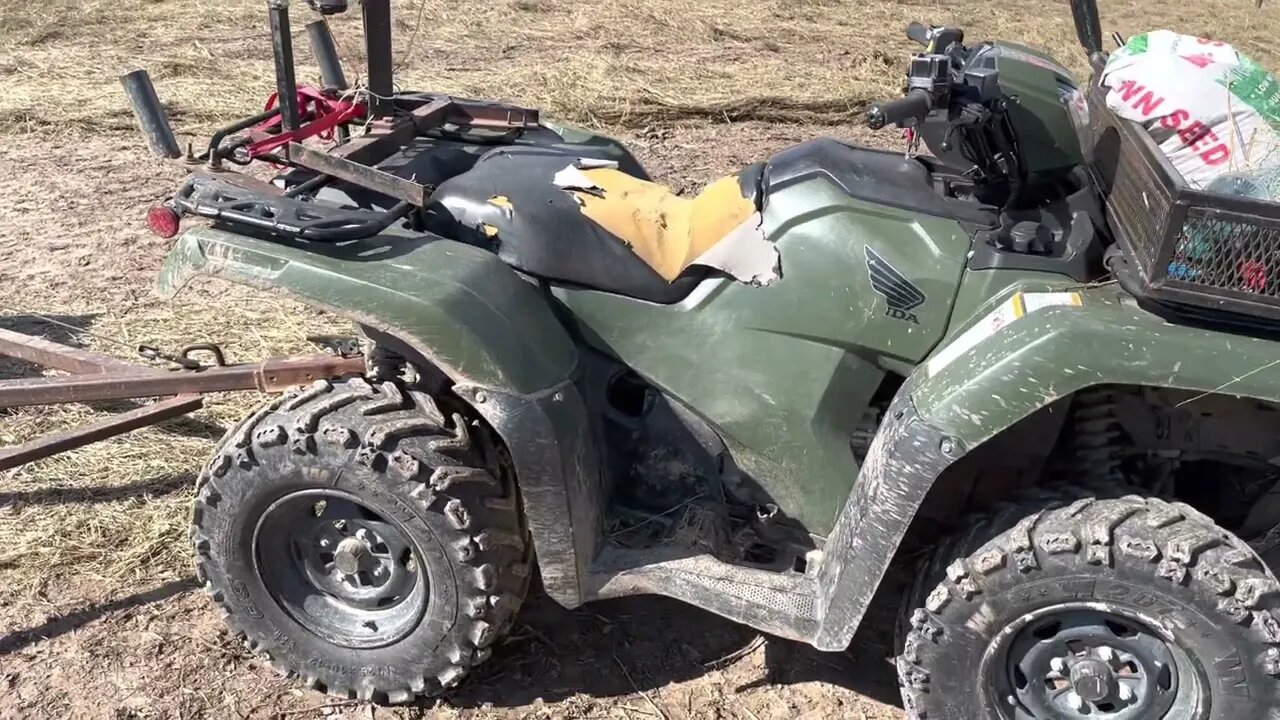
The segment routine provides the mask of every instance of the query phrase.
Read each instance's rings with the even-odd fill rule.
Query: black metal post
[[[268,0],[269,17],[277,82],[278,103],[281,111],[283,130],[288,131],[297,129],[300,123],[294,62],[288,10],[288,0]]]
[[[394,107],[393,99],[393,74],[392,29],[390,0],[366,0],[363,4],[363,16],[367,61],[367,85],[370,96],[369,102],[370,114],[374,117],[384,117],[392,114]]]
[[[162,158],[176,159],[182,156],[177,140],[147,72],[140,69],[121,76],[121,82],[144,134],[153,153]]]
[[[1103,44],[1103,38],[1097,3],[1097,0],[1071,0],[1071,8],[1079,42],[1084,48],[1087,55],[1091,57],[1102,50]]]
[[[348,87],[334,39],[327,22],[320,20],[306,24],[306,30],[308,34],[313,55],[320,69],[322,80],[325,86],[341,92]]]

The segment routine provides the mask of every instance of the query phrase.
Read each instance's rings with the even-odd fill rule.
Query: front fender
[[[444,239],[385,237],[340,245],[297,244],[259,239],[207,227],[185,232],[165,260],[158,283],[160,294],[172,297],[194,276],[205,275],[288,295],[394,337],[454,380],[454,391],[499,433],[511,454],[545,587],[550,595],[570,608],[581,602],[586,569],[598,537],[603,489],[586,407],[576,387],[578,350],[537,287],[514,272],[492,253]]]
[[[908,528],[929,491],[943,471],[973,449],[1044,406],[1092,386],[1118,384],[1172,388],[1209,393],[1224,393],[1280,403],[1280,342],[1172,324],[1145,311],[1113,287],[1079,290],[1069,303],[1032,309],[1031,294],[1020,296],[1024,313],[1008,322],[991,322],[999,308],[1020,302],[1011,294],[989,304],[969,326],[980,329],[958,332],[907,380],[891,405],[826,546],[819,572],[821,618],[815,645],[828,651],[847,647]]]
[[[922,415],[973,447],[1040,408],[1091,386],[1106,384],[1143,385],[1249,397],[1280,402],[1280,342],[1173,324],[1139,308],[1132,299],[1109,286],[1080,292],[1081,305],[1057,305],[1035,310],[990,335],[946,364],[927,363],[918,370],[924,374],[912,395]]]

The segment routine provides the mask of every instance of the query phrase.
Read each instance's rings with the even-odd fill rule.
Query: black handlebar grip
[[[867,125],[870,129],[878,130],[889,124],[894,124],[902,127],[906,126],[907,121],[914,120],[919,121],[924,119],[933,108],[933,98],[927,90],[917,88],[910,91],[903,97],[880,105],[872,106],[867,113]]]
[[[920,45],[924,46],[928,46],[930,39],[930,29],[920,22],[911,22],[906,29],[906,37]]]

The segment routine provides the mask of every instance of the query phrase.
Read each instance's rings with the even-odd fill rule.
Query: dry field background
[[[849,655],[828,655],[757,634],[671,601],[634,599],[567,611],[533,596],[513,635],[464,688],[438,703],[392,710],[330,700],[277,678],[225,635],[212,608],[194,589],[185,536],[191,481],[216,436],[260,399],[246,395],[217,397],[195,416],[0,475],[0,718],[729,718],[899,717],[882,625],[862,634]],[[168,244],[142,229],[143,210],[170,191],[183,171],[145,156],[115,75],[141,65],[148,67],[181,135],[195,136],[256,108],[271,89],[271,61],[263,1],[255,0],[45,0],[0,4],[0,324],[128,357],[124,348],[33,320],[24,313],[48,314],[101,335],[170,347],[193,341],[220,341],[237,360],[306,351],[307,333],[344,327],[317,311],[220,283],[199,284],[170,303],[151,295],[151,281]],[[876,2],[824,0],[471,0],[395,4],[401,86],[513,100],[623,136],[660,178],[683,191],[819,133],[883,144],[858,128],[857,116],[869,101],[894,93],[909,46],[900,33],[910,19],[962,24],[972,40],[997,36],[1047,48],[1079,71],[1082,64],[1065,1],[984,0]],[[1104,26],[1123,33],[1165,27],[1231,41],[1272,68],[1280,69],[1274,29],[1280,26],[1280,4],[1255,9],[1252,0],[1103,0]],[[69,406],[0,413],[0,444],[15,443],[115,408]],[[357,14],[333,21],[350,75],[361,65]],[[0,376],[22,376],[31,368],[0,363]],[[293,15],[296,32],[311,15],[299,1]],[[299,36],[299,62],[310,59]]]

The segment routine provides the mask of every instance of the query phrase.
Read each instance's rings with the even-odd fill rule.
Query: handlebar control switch
[[[951,86],[950,58],[946,55],[936,54],[921,54],[912,58],[908,74],[908,90],[919,89],[927,91],[935,99],[935,106],[945,106],[945,100]]]
[[[880,129],[890,124],[905,128],[913,127],[924,121],[935,108],[947,108],[950,100],[951,82],[950,57],[939,54],[921,54],[912,58],[908,74],[905,97],[871,107],[867,115],[867,126],[872,129]]]

